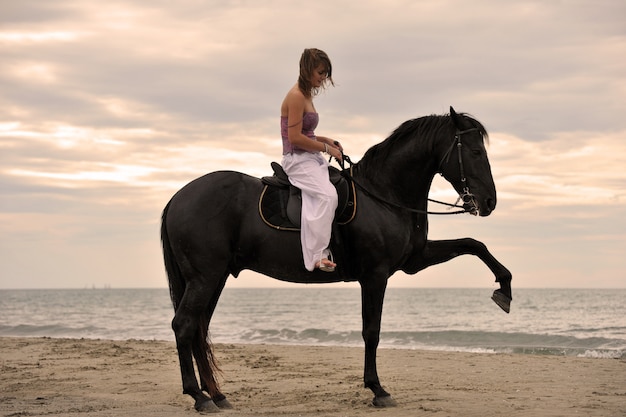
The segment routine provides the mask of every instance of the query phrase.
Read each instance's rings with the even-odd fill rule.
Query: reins
[[[444,155],[438,166],[438,173],[442,174],[442,166],[447,163],[455,145],[457,146],[461,180],[463,187],[463,192],[454,204],[440,201],[428,198],[428,201],[439,204],[457,208],[462,208],[462,210],[443,212],[436,212],[417,209],[409,207],[393,202],[387,200],[369,190],[357,181],[352,174],[352,170],[354,165],[349,156],[342,153],[342,161],[338,161],[342,169],[342,173],[356,185],[361,190],[366,194],[383,203],[409,212],[421,214],[444,215],[461,214],[468,213],[476,215],[476,207],[473,203],[473,194],[470,193],[465,175],[461,151],[462,149],[461,135],[479,129],[475,128],[471,128],[461,131],[457,130],[454,141],[448,150]],[[471,202],[473,207],[469,210],[458,204],[461,200],[469,205]],[[345,167],[346,161],[349,166],[349,174]]]

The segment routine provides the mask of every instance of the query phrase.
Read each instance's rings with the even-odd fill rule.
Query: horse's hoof
[[[374,397],[372,401],[372,405],[375,407],[382,408],[395,407],[397,404],[395,400],[393,399],[391,395],[387,395],[387,396],[378,397]]]
[[[498,289],[496,290],[495,290],[492,296],[492,300],[504,311],[508,314],[510,311],[510,304],[512,300],[512,299],[504,294]]]
[[[233,407],[231,403],[225,398],[221,399],[223,400],[214,401],[215,405],[220,409],[233,409]]]
[[[196,402],[194,407],[196,411],[203,413],[213,413],[220,412],[220,408],[215,404],[213,400],[209,399],[205,399],[197,401]]]

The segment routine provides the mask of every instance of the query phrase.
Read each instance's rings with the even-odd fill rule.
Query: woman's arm
[[[305,104],[305,96],[298,90],[291,90],[288,94],[285,100],[288,111],[287,121],[288,131],[288,139],[291,144],[305,150],[314,152],[318,151],[327,153],[339,160],[342,160],[341,151],[342,149],[340,144],[336,145],[334,140],[326,137],[316,136],[317,141],[314,141],[302,133],[302,127]]]
[[[295,91],[292,89],[288,94],[285,101],[288,109],[287,123],[288,129],[288,139],[291,144],[308,151],[324,151],[324,147],[323,145],[312,140],[302,133],[302,127],[305,104],[305,96],[299,91]]]
[[[343,152],[343,148],[341,144],[337,141],[333,139],[326,137],[320,136],[316,136],[317,140],[328,144],[328,145],[333,147]]]

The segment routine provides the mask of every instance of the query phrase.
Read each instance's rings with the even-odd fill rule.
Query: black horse
[[[192,181],[175,194],[163,211],[161,233],[164,257],[175,314],[172,324],[175,335],[182,376],[183,392],[192,396],[198,411],[214,411],[231,406],[220,390],[216,378],[217,369],[208,335],[209,322],[228,277],[249,269],[280,280],[299,283],[321,283],[358,280],[362,291],[362,333],[365,345],[364,384],[374,392],[373,405],[392,406],[396,403],[380,384],[376,364],[384,296],[388,278],[398,270],[411,274],[464,254],[476,255],[489,267],[501,288],[494,290],[493,300],[508,313],[511,299],[511,273],[492,256],[484,244],[471,238],[434,241],[427,240],[427,205],[429,189],[435,174],[441,173],[462,197],[465,210],[487,217],[496,207],[496,192],[484,143],[488,136],[482,124],[465,113],[457,114],[451,106],[449,115],[433,115],[406,121],[385,140],[369,149],[360,161],[343,172],[357,183],[357,211],[352,221],[337,228],[343,237],[338,269],[332,273],[304,270],[299,233],[273,229],[263,222],[258,213],[259,197],[263,189],[262,180],[241,173],[228,171],[213,172]],[[202,385],[197,381],[193,363],[194,357]]]

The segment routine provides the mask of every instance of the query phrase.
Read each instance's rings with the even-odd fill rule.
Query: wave
[[[23,337],[87,337],[90,335],[100,335],[107,330],[94,326],[71,327],[60,325],[28,325],[22,324],[20,325],[12,326],[0,325],[0,336]]]
[[[623,358],[626,351],[626,340],[601,337],[591,337],[583,338],[561,335],[453,330],[454,331],[395,331],[381,332],[379,347],[386,348],[413,349],[483,353],[504,353],[567,356],[573,356],[591,358]],[[217,332],[213,334],[213,341],[224,343],[278,344],[359,347],[363,345],[361,331],[333,331],[326,329],[310,328],[301,330],[283,329],[254,329],[242,331],[238,334],[221,334]],[[154,339],[154,337],[142,337],[132,333],[126,335],[120,332],[95,326],[78,326],[74,327],[55,324],[38,326],[32,325],[0,326],[0,336],[21,337],[54,337],[115,339],[136,338]]]
[[[380,339],[380,347],[393,348],[418,349],[488,353],[510,353],[544,355],[573,356],[595,358],[622,358],[626,350],[626,341],[601,337],[581,338],[570,336],[539,334],[473,331],[382,331]],[[243,332],[229,342],[251,343],[292,344],[334,346],[362,346],[362,340],[360,331],[332,331],[324,329],[307,329],[300,331],[285,328],[281,329],[256,329]]]
[[[108,328],[91,325],[79,326],[72,326],[59,324],[33,325],[22,324],[14,326],[0,325],[0,337],[39,337],[101,339],[118,340],[136,339],[141,340],[159,340],[174,341],[173,333],[167,327],[159,328],[146,326],[141,327],[118,328],[112,327]]]

